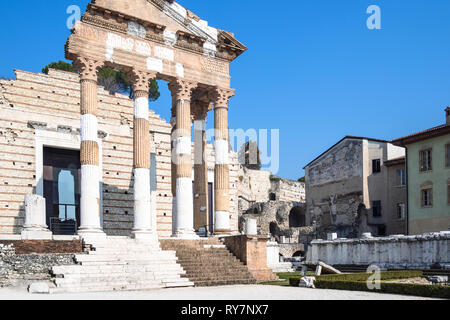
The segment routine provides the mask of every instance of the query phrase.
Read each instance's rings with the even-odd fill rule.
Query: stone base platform
[[[157,240],[139,240],[126,237],[106,237],[84,245],[89,249],[84,253],[75,255],[75,265],[61,266],[56,266],[51,269],[53,275],[52,284],[48,293],[95,292],[126,290],[144,290],[177,287],[187,287],[195,285],[188,279],[181,276],[186,273],[177,262],[177,258],[174,251],[162,251]]]

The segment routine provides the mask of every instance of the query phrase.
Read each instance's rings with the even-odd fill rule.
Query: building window
[[[378,229],[377,232],[378,236],[382,236],[380,237],[386,236],[386,226],[384,225],[380,225],[376,228]]]
[[[430,188],[422,189],[421,192],[421,206],[424,207],[432,207],[433,205],[433,190],[430,186]]]
[[[426,149],[428,150],[424,150],[420,151],[420,158],[419,156],[420,165],[419,163],[421,173],[422,172],[431,171],[432,169],[432,150],[430,149]]]
[[[450,167],[450,144],[448,144],[444,147],[446,148],[445,150],[446,152],[445,151],[446,157],[446,167]]]
[[[406,184],[406,178],[405,169],[401,169],[397,170],[397,185],[400,186],[405,186]]]
[[[377,173],[381,172],[381,160],[379,159],[374,159],[376,160],[372,160],[372,171],[373,173]]]
[[[406,207],[404,203],[400,203],[398,204],[397,205],[397,219],[400,220],[404,220],[405,218],[405,209]]]
[[[381,201],[373,201],[372,208],[373,206],[373,216],[376,217],[380,217],[382,216],[382,212]]]
[[[447,190],[447,200],[449,206],[450,204],[450,180],[448,181]]]

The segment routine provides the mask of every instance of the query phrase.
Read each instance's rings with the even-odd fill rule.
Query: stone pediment
[[[245,46],[235,39],[232,33],[220,30],[209,26],[207,22],[174,1],[166,0],[93,0],[88,8],[88,12],[96,11],[121,17],[126,20],[136,22],[136,32],[142,31],[145,35],[145,30],[149,25],[158,29],[163,35],[166,42],[176,42],[180,36],[186,41],[195,42],[203,46],[205,52],[211,55],[216,55],[218,49],[223,53],[218,55],[228,60],[233,60],[242,53],[248,49]]]

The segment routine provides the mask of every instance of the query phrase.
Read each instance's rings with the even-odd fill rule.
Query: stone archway
[[[289,216],[289,227],[291,228],[295,228],[302,227],[306,226],[306,220],[305,209],[301,207],[297,206],[291,209]]]

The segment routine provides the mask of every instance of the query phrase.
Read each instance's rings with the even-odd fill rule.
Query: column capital
[[[156,72],[151,72],[137,69],[133,69],[127,74],[127,78],[131,83],[134,93],[135,97],[148,97],[150,86],[150,81],[156,78],[157,74]]]
[[[80,72],[80,78],[83,82],[83,80],[87,80],[97,82],[98,78],[98,72],[100,68],[104,66],[104,61],[100,61],[100,60],[87,57],[77,57],[74,61],[73,63],[74,69]]]
[[[195,102],[191,103],[191,113],[194,121],[197,120],[206,120],[208,112],[212,110],[212,106],[210,102],[206,102],[197,100]]]
[[[215,108],[219,108],[222,107],[228,108],[228,104],[231,97],[232,98],[235,94],[235,89],[225,88],[216,87],[210,92],[211,98],[214,102],[215,106]]]
[[[177,100],[191,100],[192,92],[196,87],[197,87],[198,83],[178,78],[169,83],[169,89],[172,93],[172,97],[176,99]]]

